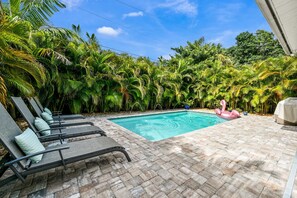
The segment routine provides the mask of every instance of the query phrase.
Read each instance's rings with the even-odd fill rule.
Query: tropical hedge
[[[260,29],[255,33],[243,32],[236,37],[236,43],[233,47],[226,49],[219,44],[207,43],[202,37],[193,42],[188,42],[183,46],[172,48],[175,53],[168,61],[161,56],[156,63],[145,57],[134,58],[127,54],[118,54],[114,52],[102,49],[94,34],[86,33],[85,40],[81,35],[80,25],[73,25],[72,30],[54,28],[47,25],[47,19],[57,11],[66,6],[57,0],[42,1],[20,0],[11,0],[9,4],[0,3],[0,101],[7,106],[11,106],[9,95],[26,96],[38,95],[43,103],[55,110],[62,110],[69,113],[94,112],[147,110],[179,108],[187,104],[193,107],[214,108],[218,106],[221,99],[225,99],[228,103],[230,108],[252,112],[265,113],[272,113],[279,101],[287,97],[296,96],[297,84],[297,57],[286,56],[272,33]]]

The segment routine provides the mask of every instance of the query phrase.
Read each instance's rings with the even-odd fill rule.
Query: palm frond
[[[7,93],[7,88],[5,84],[4,80],[0,75],[0,102],[5,105],[6,105]]]
[[[21,76],[15,75],[15,73],[13,73],[8,77],[10,78],[6,78],[5,81],[8,86],[11,86],[17,89],[20,93],[20,95],[33,96],[35,92],[35,91],[34,87]]]
[[[59,8],[65,8],[66,6],[59,0],[22,0],[21,10],[21,14],[20,17],[30,22],[36,27],[40,27],[47,24],[47,23],[49,19],[55,12],[59,11]],[[19,1],[17,0],[12,0],[15,1]]]

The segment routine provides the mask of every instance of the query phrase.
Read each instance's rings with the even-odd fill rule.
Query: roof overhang
[[[297,54],[297,0],[256,0],[257,3],[263,14],[270,26],[272,30],[277,37],[286,54],[290,55]]]

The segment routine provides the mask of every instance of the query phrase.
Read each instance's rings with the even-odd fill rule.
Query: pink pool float
[[[222,109],[215,109],[215,113],[220,117],[226,119],[233,119],[238,118],[240,117],[240,113],[237,111],[236,110],[228,111],[224,110],[226,109],[226,104],[227,104],[225,100],[221,100],[220,103],[222,105]]]

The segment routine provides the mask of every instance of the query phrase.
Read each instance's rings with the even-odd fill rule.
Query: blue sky
[[[51,19],[51,24],[58,27],[71,28],[71,24],[80,25],[83,32],[95,33],[98,40],[101,45],[135,55],[146,56],[154,60],[161,56],[166,57],[175,53],[170,49],[173,47],[185,46],[187,41],[193,42],[203,36],[207,42],[221,43],[225,47],[229,47],[235,44],[235,36],[244,31],[254,32],[258,29],[262,29],[271,31],[265,19],[262,15],[254,0],[230,0],[226,1],[218,0],[147,0],[143,1],[135,0],[63,0],[67,7],[54,15]]]

